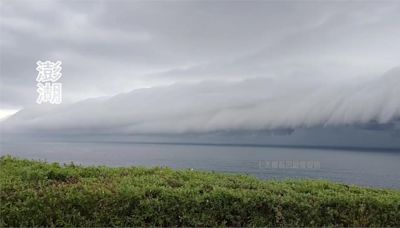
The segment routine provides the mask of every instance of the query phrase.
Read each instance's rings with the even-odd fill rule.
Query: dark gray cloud
[[[39,125],[46,129],[56,129],[74,132],[97,131],[126,133],[189,132],[217,131],[225,129],[254,130],[262,128],[289,128],[370,122],[387,123],[399,116],[399,75],[396,69],[387,75],[382,74],[400,65],[400,1],[334,1],[330,2],[310,1],[137,1],[120,0],[114,1],[91,0],[59,1],[1,0],[0,5],[0,64],[1,84],[0,109],[15,108],[27,108],[9,121],[10,126],[37,129]],[[64,104],[59,107],[36,106],[36,64],[38,60],[61,60],[63,64],[63,86]],[[95,99],[74,103],[89,98]]]
[[[400,58],[399,30],[400,4],[395,1],[330,2],[264,1],[186,1],[100,1],[52,1],[2,0],[0,5],[1,59],[1,107],[24,107],[35,103],[36,92],[34,86],[36,60],[63,60],[64,98],[65,102],[105,95],[111,95],[137,88],[154,86],[186,81],[199,81],[212,79],[235,80],[256,77],[278,77],[288,75],[345,80],[350,77],[378,75],[397,65]]]

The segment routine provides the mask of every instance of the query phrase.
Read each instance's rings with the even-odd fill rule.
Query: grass
[[[299,181],[264,181],[246,176],[219,174],[186,170],[173,170],[166,168],[136,168],[82,167],[71,164],[65,165],[18,159],[4,155],[0,160],[0,226],[385,226],[400,227],[400,191],[371,189],[322,181],[303,180]]]

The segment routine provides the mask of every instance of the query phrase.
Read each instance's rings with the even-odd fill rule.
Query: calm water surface
[[[130,144],[120,143],[6,143],[0,145],[1,155],[9,154],[19,157],[67,163],[72,161],[84,165],[135,166],[144,166],[148,167],[159,166],[166,166],[177,169],[192,168],[196,170],[203,170],[252,175],[264,179],[304,178],[321,179],[328,179],[333,181],[365,186],[392,188],[400,189],[400,152],[392,151],[366,151],[322,149],[288,148],[237,146],[195,145]],[[312,168],[292,168],[290,163],[311,162],[318,165]],[[276,168],[275,164],[280,161],[286,162],[285,167]]]

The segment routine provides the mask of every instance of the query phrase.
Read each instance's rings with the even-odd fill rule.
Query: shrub
[[[185,170],[173,170],[166,168],[134,168],[81,167],[72,164],[68,165],[49,164],[42,162],[23,160],[7,156],[0,159],[0,182],[1,186],[0,197],[0,226],[7,226],[387,226],[400,227],[400,191],[371,189],[328,182],[307,180],[263,181],[252,177]]]

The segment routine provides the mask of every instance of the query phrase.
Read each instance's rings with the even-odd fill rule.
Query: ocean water
[[[323,179],[350,184],[380,188],[391,188],[400,189],[400,151],[383,151],[346,149],[312,148],[294,148],[276,147],[221,145],[162,144],[118,143],[82,143],[1,143],[0,148],[1,155],[9,154],[17,157],[66,163],[72,162],[84,165],[133,166],[153,167],[158,166],[165,166],[177,169],[190,169],[242,174],[255,176],[262,179],[281,179],[290,178]]]

